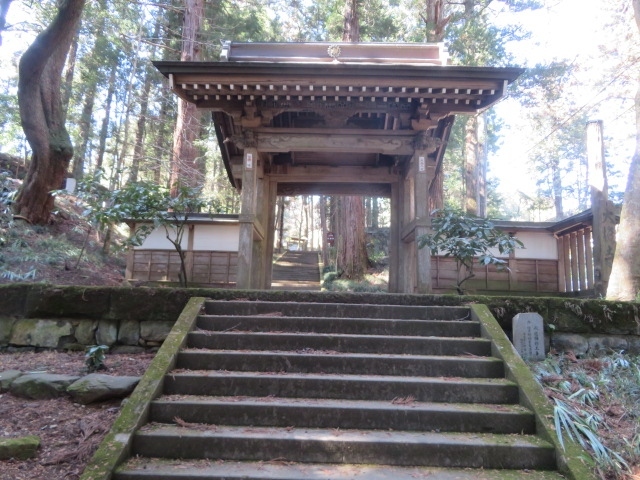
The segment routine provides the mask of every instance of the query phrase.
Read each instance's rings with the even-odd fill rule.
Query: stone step
[[[420,479],[437,480],[560,480],[566,478],[556,472],[548,471],[477,469],[452,469],[429,467],[397,467],[381,465],[295,463],[274,459],[268,462],[251,462],[217,461],[213,464],[208,460],[192,460],[170,461],[154,458],[136,457],[121,467],[114,475],[114,480],[144,480],[161,478],[171,480],[302,480],[412,480]]]
[[[132,447],[135,454],[150,457],[193,459],[215,459],[241,461],[272,461],[276,459],[283,461],[325,463],[379,464],[401,466],[427,466],[465,468],[549,469],[555,469],[555,452],[551,445],[537,437],[529,435],[508,435],[453,433],[375,431],[370,430],[312,429],[217,426],[198,425],[180,426],[151,423],[143,427],[134,435]]]
[[[480,328],[479,323],[474,321],[426,320],[367,319],[363,318],[317,317],[255,316],[231,316],[203,315],[198,318],[197,327],[201,329],[215,331],[262,331],[324,333],[360,334],[381,335],[426,336],[440,336],[465,337],[480,336]]]
[[[484,378],[504,378],[504,366],[502,360],[492,357],[453,356],[392,355],[313,352],[309,350],[292,353],[269,351],[257,351],[185,349],[179,353],[176,367],[180,369],[195,370],[219,370],[253,372],[319,373],[332,374],[357,374],[408,376]]]
[[[179,395],[162,397],[151,404],[150,421],[168,424],[179,418],[182,422],[220,425],[278,427],[296,427],[333,429],[390,430],[518,434],[523,433],[530,434],[535,433],[535,420],[531,411],[518,405],[474,404],[452,404],[416,402],[410,399],[397,399],[389,402],[336,400],[299,398],[294,399],[267,397],[260,398],[242,397],[204,397]]]
[[[330,303],[280,302],[252,301],[206,301],[205,306],[205,313],[212,315],[246,316],[259,315],[272,315],[306,317],[330,317],[384,319],[405,319],[428,320],[434,319],[445,320],[464,320],[469,319],[469,309],[464,307],[418,306],[392,305],[362,304]]]
[[[489,340],[476,338],[423,337],[372,335],[289,333],[238,332],[223,332],[195,331],[188,334],[188,347],[212,349],[300,351],[307,349],[337,352],[432,355],[466,355],[487,356],[491,355],[491,345]]]
[[[170,395],[241,396],[264,397],[270,396],[290,398],[300,397],[308,398],[392,401],[395,398],[411,397],[420,402],[484,403],[499,404],[509,404],[518,403],[518,390],[517,385],[503,378],[490,379],[478,378],[468,379],[456,377],[451,378],[324,374],[290,374],[262,372],[217,372],[209,371],[184,373],[177,371],[166,376],[164,382],[164,393]]]

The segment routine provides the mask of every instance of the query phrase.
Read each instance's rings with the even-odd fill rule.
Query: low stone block
[[[5,317],[0,317],[0,346],[7,346],[9,343],[13,326],[17,320],[15,318]]]
[[[146,321],[140,323],[140,337],[145,340],[148,344],[151,342],[163,342],[171,330],[175,322],[176,321]]]
[[[33,374],[26,374],[19,377],[13,381],[10,387],[10,392],[16,396],[34,399],[48,399],[60,397],[65,394],[68,387],[81,377],[76,376],[56,374],[39,373]]]
[[[636,336],[630,336],[628,339],[629,344],[627,353],[631,354],[632,355],[639,355],[640,353],[640,337]]]
[[[19,319],[15,324],[12,330],[10,341],[11,344],[19,346],[29,346],[49,348],[58,348],[61,338],[71,336],[72,332],[72,325],[69,320],[59,319],[55,320],[30,318],[28,319]]]
[[[89,374],[70,385],[67,390],[75,402],[86,404],[116,398],[122,398],[129,395],[132,392],[139,381],[139,377],[123,376],[111,376],[103,374]]]
[[[9,391],[10,387],[14,380],[23,375],[22,371],[16,370],[7,370],[9,371],[0,372],[0,393],[3,393]]]
[[[513,334],[513,343],[521,357],[525,360],[539,361],[545,359],[544,324],[541,314],[536,313],[521,313],[513,317],[513,324],[512,328]]]
[[[572,351],[577,357],[581,357],[587,354],[589,347],[588,339],[584,336],[578,334],[560,333],[553,333],[551,340],[551,347],[560,352]]]
[[[92,320],[80,320],[77,324],[74,335],[78,343],[85,345],[92,345],[96,344],[95,335],[98,325],[98,321]]]
[[[622,336],[606,335],[608,336],[596,335],[598,336],[593,336],[588,339],[589,349],[589,354],[596,356],[610,354],[608,353],[622,351],[627,352],[629,345],[628,339]]]
[[[0,438],[0,460],[7,460],[12,458],[17,459],[24,460],[35,457],[40,444],[40,438],[34,435],[12,438]]]
[[[124,345],[138,345],[140,337],[140,322],[136,320],[125,320],[120,323],[120,327],[118,333],[118,343]]]
[[[118,322],[115,320],[100,320],[98,326],[95,336],[98,345],[104,345],[111,346],[117,342],[118,334]]]

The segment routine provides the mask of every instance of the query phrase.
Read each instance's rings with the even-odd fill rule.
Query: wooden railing
[[[592,228],[588,225],[587,227],[568,233],[558,237],[559,277],[559,292],[584,292],[588,290],[592,290],[594,285],[593,250]]]
[[[237,267],[237,252],[215,251],[187,251],[185,261],[188,282],[200,285],[211,286],[234,286],[236,281]],[[159,282],[179,282],[180,260],[178,252],[167,250],[135,249],[130,252],[127,267],[127,279],[136,281]]]
[[[530,259],[508,259],[503,271],[492,265],[483,266],[475,265],[474,270],[475,276],[463,284],[463,288],[469,293],[498,292],[547,293],[558,293],[558,261],[554,260]],[[434,290],[439,291],[455,292],[457,269],[454,257],[448,257],[432,256],[432,283]]]

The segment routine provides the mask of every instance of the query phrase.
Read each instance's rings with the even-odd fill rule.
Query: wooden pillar
[[[580,291],[580,286],[578,265],[577,252],[577,236],[575,232],[574,232],[569,235],[568,236],[570,244],[571,268],[572,291]]]
[[[277,198],[277,182],[273,181],[268,181],[268,186],[269,190],[266,204],[267,212],[267,218],[264,225],[266,238],[265,251],[265,289],[271,289],[273,258],[275,239],[275,227]]]
[[[194,260],[194,248],[195,226],[194,224],[188,224],[187,227],[187,249],[185,253],[185,265],[186,281],[191,282],[193,278]]]
[[[565,274],[565,260],[564,241],[563,243],[564,237],[561,236],[557,238],[558,266],[557,265],[558,272],[558,284],[560,292],[567,292],[567,282]]]
[[[241,199],[241,212],[239,218],[239,244],[238,257],[237,288],[242,289],[247,289],[254,288],[253,279],[254,257],[254,224],[256,217],[257,162],[258,156],[257,148],[246,148],[244,154]]]
[[[417,276],[416,281],[416,293],[424,294],[432,292],[431,263],[431,254],[428,248],[418,249],[418,239],[423,235],[430,233],[431,225],[428,197],[429,187],[431,181],[435,175],[435,165],[431,165],[425,152],[419,151],[414,155],[415,164],[415,193],[414,197],[415,207],[415,240]]]
[[[401,223],[402,207],[400,199],[400,187],[399,183],[391,183],[390,214],[390,233],[389,256],[389,280],[388,293],[401,293],[400,287],[399,274],[401,265],[399,253],[401,240]]]
[[[405,234],[405,228],[410,225],[414,217],[413,207],[414,187],[413,177],[408,173],[401,178],[398,187],[398,237],[399,241],[398,246],[398,293],[414,293],[414,276],[411,269],[413,255],[410,241],[404,238]]]
[[[571,235],[567,234],[562,237],[563,239],[563,248],[564,266],[566,291],[571,292],[575,291],[574,284],[572,280],[571,257],[570,236]]]
[[[586,267],[585,244],[585,235],[584,228],[576,232],[577,238],[577,254],[578,266],[580,277],[580,290],[583,291],[587,290],[587,276]]]

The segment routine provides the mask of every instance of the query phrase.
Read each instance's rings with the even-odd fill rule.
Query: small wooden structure
[[[153,62],[166,77],[172,90],[184,100],[212,113],[224,163],[231,183],[241,191],[241,200],[237,284],[239,288],[265,289],[270,287],[277,195],[319,194],[381,196],[391,198],[390,292],[427,293],[432,291],[432,266],[428,249],[417,249],[416,238],[428,232],[433,198],[441,198],[441,186],[432,181],[439,170],[455,114],[475,114],[488,108],[503,97],[508,85],[522,73],[522,69],[448,66],[446,49],[440,44],[259,43],[226,43],[220,62]]]
[[[233,287],[236,283],[238,250],[239,228],[238,215],[227,215],[191,214],[186,224],[186,230],[181,246],[186,254],[185,264],[188,282],[202,286],[219,287]],[[159,227],[152,231],[145,239],[142,245],[131,248],[128,253],[125,277],[129,281],[158,283],[179,281],[180,263],[179,255],[167,238],[164,227]],[[126,221],[133,232],[137,226],[148,222],[133,220]]]

